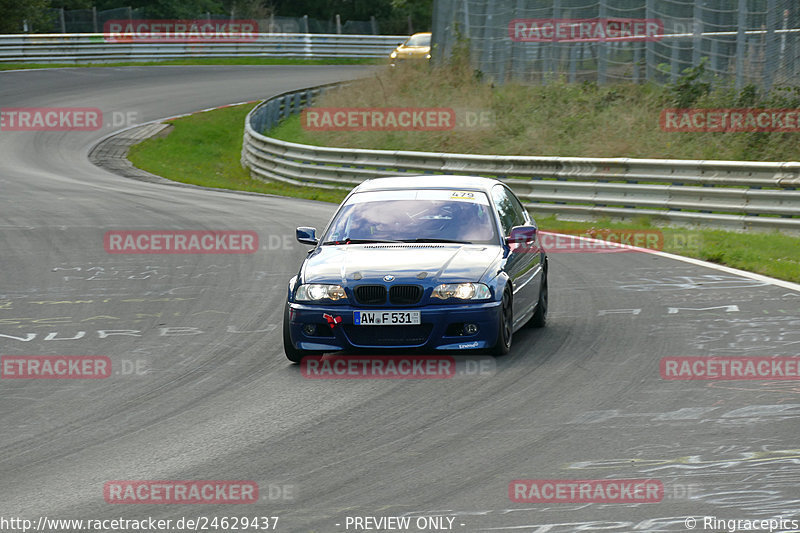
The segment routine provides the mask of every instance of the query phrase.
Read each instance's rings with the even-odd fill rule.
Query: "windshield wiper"
[[[473,243],[468,241],[445,239],[437,238],[418,238],[416,239],[407,239],[400,241],[407,243],[446,243],[469,244]]]
[[[321,243],[324,245],[356,244],[363,244],[386,243],[399,243],[404,241],[384,239],[348,239],[350,238],[339,241],[328,241]]]

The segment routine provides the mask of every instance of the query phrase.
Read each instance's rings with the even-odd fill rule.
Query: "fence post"
[[[60,30],[61,29],[62,34],[66,33],[66,29],[65,18],[64,8],[63,7],[59,9]]]
[[[680,42],[676,37],[676,43],[672,46],[671,50],[670,71],[670,83],[675,84],[678,78],[680,67],[679,52],[680,54]]]
[[[464,0],[464,22],[465,28],[464,30],[466,39],[469,39],[470,37],[469,2],[468,4],[469,0]]]
[[[409,34],[410,35],[414,33],[413,28],[411,15],[409,14],[407,17],[408,26],[408,30]]]
[[[693,45],[692,54],[692,66],[696,66],[700,63],[702,48],[702,34],[703,30],[702,11],[702,2],[697,1],[694,3],[693,22],[693,34],[692,41]]]
[[[645,77],[646,81],[653,81],[655,70],[655,41],[651,39],[647,39],[645,42]],[[649,20],[654,19],[654,0],[646,0],[645,11],[645,18]],[[666,29],[663,29],[664,34]]]
[[[500,84],[504,83],[510,79],[509,64],[509,60],[510,52],[508,44],[510,41],[507,37],[508,32],[507,27],[498,23],[492,34],[492,46],[497,49],[496,55],[497,73],[497,79]],[[503,17],[495,17],[499,22]]]
[[[293,114],[299,113],[303,109],[302,100],[302,93],[297,91],[294,95],[292,105],[290,112]]]
[[[341,34],[341,21],[340,14],[337,13],[335,16],[336,32],[337,34]]]
[[[746,36],[745,32],[746,28],[747,4],[747,0],[739,0],[738,5],[737,31],[736,44],[736,62],[735,85],[736,90],[739,91],[743,87],[744,75],[744,68],[746,49]]]
[[[308,34],[309,32],[309,26],[308,19],[308,15],[304,15],[303,17],[303,21],[304,33]]]
[[[582,45],[582,43],[571,43],[569,50],[570,63],[569,70],[569,83],[576,83],[577,58],[579,49]]]
[[[371,27],[373,35],[378,35],[378,28],[376,18],[374,15],[370,17]]]
[[[557,74],[559,67],[561,45],[557,42],[555,31],[554,34],[553,40],[548,47],[548,59],[547,72],[548,82],[551,82],[557,79]],[[553,0],[552,15],[552,19],[559,19],[561,16],[561,4],[560,0]]]
[[[495,0],[488,0],[486,4],[486,24],[483,30],[482,41],[484,49],[484,62],[480,69],[483,73],[489,77],[493,75],[494,63],[493,34],[493,17]]]
[[[290,113],[289,112],[289,108],[290,98],[285,95],[279,99],[280,104],[279,105],[279,111],[278,118],[279,116],[279,121],[284,119],[288,117]]]
[[[778,66],[779,58],[779,51],[778,40],[776,30],[778,23],[778,16],[776,0],[767,0],[767,6],[766,21],[767,27],[764,68],[764,91],[770,91],[774,78],[775,72]]]
[[[798,76],[797,67],[798,61],[798,54],[800,54],[800,37],[793,35],[789,40],[788,38],[786,43],[785,64],[785,76],[788,78],[794,78]],[[788,10],[785,10],[784,26],[787,25]],[[786,38],[786,34],[784,34],[784,38]]]
[[[719,59],[718,61],[719,54],[718,47],[719,43],[719,39],[711,37],[711,47],[710,51],[711,59],[710,68],[713,73],[716,74],[719,72]]]
[[[272,107],[270,112],[270,116],[269,127],[271,128],[275,126],[280,120],[280,100],[276,98],[275,102],[270,104]]]
[[[598,49],[597,60],[597,81],[598,85],[603,85],[606,81],[607,57],[607,43],[603,41],[598,41],[597,44]],[[598,15],[600,20],[603,20],[607,18],[607,8],[605,0],[599,0],[599,11]]]
[[[508,46],[505,44],[509,41],[505,37],[507,34],[507,26],[502,25],[503,17],[502,15],[503,11],[500,0],[494,0],[494,10],[493,19],[496,21],[490,35],[490,45],[492,48],[493,66],[492,71],[494,74],[495,79],[498,84],[502,84],[507,80],[508,74]]]
[[[93,33],[98,33],[97,16],[97,11],[96,6],[93,6],[92,9],[93,29]]]
[[[524,44],[513,39],[511,35],[509,35],[511,51],[511,79],[518,80],[522,79],[524,74],[525,68],[524,54],[521,54]],[[511,19],[523,18],[522,14],[524,7],[524,0],[516,0]],[[506,28],[504,31],[508,31]]]
[[[442,0],[434,0],[433,4],[431,29],[432,33],[431,48],[431,65],[442,65],[445,57],[446,57],[445,50],[447,47],[446,34],[450,32],[446,29],[449,25],[443,20],[441,9],[442,5]]]
[[[132,13],[132,7],[128,6],[127,9],[128,16],[128,20],[131,21],[133,20]]]
[[[783,12],[781,29],[785,32],[781,34],[780,41],[780,65],[783,66],[785,57],[787,37],[786,36],[785,30],[787,30],[788,18],[789,10],[784,8]]]

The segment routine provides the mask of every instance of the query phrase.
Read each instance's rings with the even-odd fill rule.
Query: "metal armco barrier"
[[[256,38],[242,42],[223,42],[205,41],[162,43],[133,42],[125,43],[108,42],[103,33],[93,34],[28,34],[0,35],[0,63],[69,63],[131,61],[151,61],[171,59],[241,57],[268,57],[322,59],[329,58],[386,58],[395,47],[406,40],[407,36],[357,35],[284,33],[280,34],[257,34]]]
[[[625,158],[580,158],[482,155],[319,147],[282,141],[260,134],[310,104],[329,85],[280,94],[267,100],[251,110],[245,121],[242,161],[254,178],[327,188],[350,188],[369,178],[418,174],[478,175],[496,178],[508,183],[533,212],[624,217],[646,216],[678,222],[742,228],[800,230],[800,163],[631,159]]]

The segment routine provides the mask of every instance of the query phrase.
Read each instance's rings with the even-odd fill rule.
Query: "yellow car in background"
[[[407,40],[399,46],[390,54],[391,66],[395,67],[397,63],[404,60],[430,60],[431,40],[431,32],[423,32],[414,34]]]

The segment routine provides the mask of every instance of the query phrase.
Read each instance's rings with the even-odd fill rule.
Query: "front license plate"
[[[421,315],[420,311],[354,311],[354,325],[417,325],[421,324]]]

